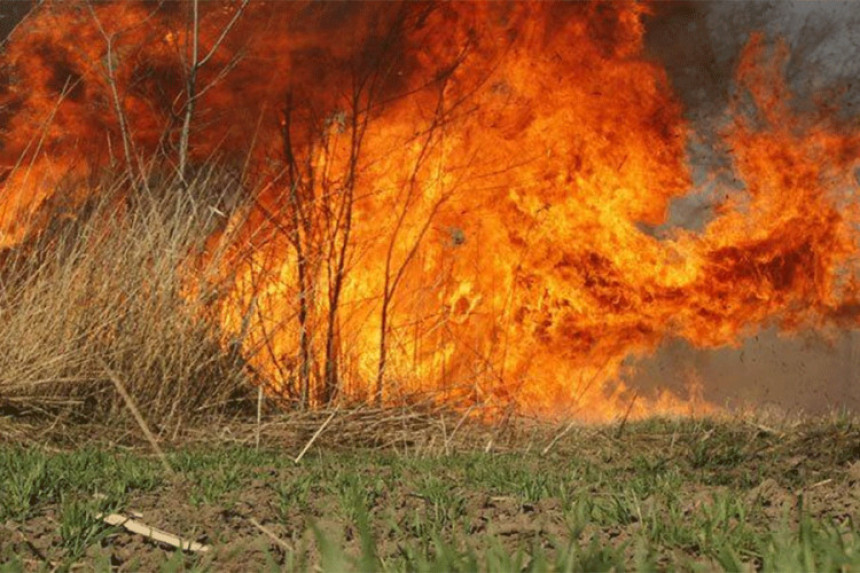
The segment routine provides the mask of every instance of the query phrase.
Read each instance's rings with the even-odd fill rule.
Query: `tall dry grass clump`
[[[206,272],[199,265],[218,264],[217,256],[202,258],[207,240],[225,222],[227,213],[241,195],[240,185],[223,170],[209,169],[186,184],[175,178],[133,185],[125,179],[112,178],[83,193],[85,200],[45,206],[34,220],[43,222],[27,241],[3,252],[0,262],[0,414],[17,419],[62,420],[103,424],[131,423],[134,405],[155,433],[173,435],[186,426],[252,410],[255,397],[239,359],[221,348],[216,325],[200,318],[204,309],[201,295],[192,295],[190,272]],[[54,195],[66,198],[82,194],[72,190]]]

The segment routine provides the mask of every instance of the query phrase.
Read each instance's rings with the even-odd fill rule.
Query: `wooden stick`
[[[550,442],[541,452],[541,456],[545,456],[559,440],[563,437],[576,425],[576,421],[571,421],[566,427],[553,438]]]
[[[294,461],[294,463],[298,464],[306,453],[322,432],[327,426],[331,421],[337,412],[337,409],[335,409],[317,430],[304,447]]]
[[[446,437],[445,449],[447,455],[450,452],[449,445],[457,432],[474,409],[474,405],[469,407],[466,411],[461,417],[456,425],[450,435]],[[444,418],[443,423],[444,425]]]
[[[494,436],[491,436],[488,441],[484,449],[484,454],[490,453],[493,447],[495,438]]]
[[[98,359],[108,377],[113,383],[125,402],[142,431],[160,460],[164,468],[171,476],[175,476],[175,473],[153,435],[140,412],[119,378],[107,365],[101,358]]]
[[[805,488],[806,490],[810,490],[816,488],[826,485],[832,482],[833,481],[832,477],[831,479],[826,479],[815,483]]]
[[[638,390],[634,395],[618,428],[616,435],[616,439],[620,439],[622,435],[627,422],[630,415],[638,397]]]
[[[286,542],[281,539],[269,529],[264,526],[258,522],[255,518],[251,517],[249,520],[251,524],[255,526],[258,530],[268,537],[274,542],[284,549],[292,552],[293,548]]]
[[[153,540],[179,548],[184,551],[205,553],[211,550],[210,546],[191,541],[184,541],[178,536],[147,525],[142,522],[123,515],[115,514],[104,515],[97,516],[106,523],[115,526],[120,526],[133,533],[136,533]]]
[[[255,450],[259,451],[260,440],[261,424],[262,412],[263,396],[264,394],[262,385],[258,386],[257,413],[256,423],[255,438]]]

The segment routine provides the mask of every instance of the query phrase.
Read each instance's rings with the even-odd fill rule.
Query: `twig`
[[[256,425],[255,434],[255,450],[259,450],[260,441],[261,423],[261,419],[263,399],[264,394],[262,384],[258,388],[257,411]]]
[[[191,38],[191,59],[186,68],[186,78],[185,93],[186,99],[182,129],[180,133],[178,168],[178,172],[183,183],[187,184],[186,180],[192,120],[196,110],[197,101],[208,88],[218,83],[232,66],[228,64],[209,85],[201,90],[197,83],[198,74],[206,65],[221,46],[226,37],[236,24],[242,15],[250,0],[244,0],[230,20],[221,31],[220,35],[212,46],[208,53],[201,58],[199,52],[199,40],[200,36],[199,23],[199,0],[193,0],[192,7]],[[185,60],[183,56],[183,65],[185,65]]]
[[[100,357],[99,362],[108,377],[113,383],[128,407],[136,421],[166,470],[172,476],[176,475],[173,469],[170,465],[164,453],[161,449],[143,417],[130,396],[119,378],[107,365]]]
[[[219,48],[226,37],[237,22],[250,2],[250,0],[243,0],[242,4],[237,9],[233,16],[226,26],[222,30],[220,35],[209,51],[196,65],[199,69],[205,66]]]
[[[763,433],[778,436],[782,433],[772,428],[767,426],[750,420],[746,420],[747,424],[757,429]]]
[[[316,431],[298,455],[294,461],[297,465],[301,460],[305,454],[334,417],[337,412],[337,407]]]
[[[807,491],[813,489],[826,485],[832,482],[833,481],[832,477],[831,479],[826,479],[815,483],[805,488]]]
[[[552,447],[574,427],[576,423],[575,421],[571,421],[564,429],[555,436],[545,448],[541,451],[541,455],[544,456],[550,451]]]
[[[255,518],[251,517],[252,518],[248,518],[251,524],[255,526],[258,530],[271,539],[271,540],[284,549],[291,552],[294,550],[291,545],[281,539],[273,532],[258,522]]]
[[[488,441],[484,449],[484,453],[490,453],[494,445],[495,441],[495,437],[491,436]]]
[[[620,439],[622,437],[623,431],[638,397],[638,392],[636,392],[633,397],[618,428],[616,435],[616,439]]]
[[[133,533],[136,533],[153,540],[179,548],[184,551],[204,553],[211,550],[210,546],[191,541],[184,541],[178,536],[147,525],[142,522],[123,515],[115,514],[99,515],[98,518],[109,525],[120,526]]]
[[[468,408],[467,411],[463,414],[451,433],[450,436],[447,436],[445,446],[446,454],[450,452],[449,445],[453,439],[455,435],[467,418],[470,415],[474,408],[474,405]]]
[[[104,77],[111,91],[113,107],[116,115],[120,130],[128,175],[131,181],[135,180],[133,156],[133,144],[127,118],[121,100],[117,85],[114,51],[114,41],[116,34],[108,34],[92,5],[88,3],[87,7],[95,24],[105,42],[107,52],[104,61]]]

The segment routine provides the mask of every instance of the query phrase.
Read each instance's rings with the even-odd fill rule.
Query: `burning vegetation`
[[[788,334],[855,327],[858,319],[857,169],[860,128],[827,99],[796,106],[784,74],[788,48],[759,34],[750,37],[736,68],[732,99],[715,139],[730,157],[734,183],[721,187],[714,215],[698,231],[666,226],[670,203],[695,191],[686,151],[694,134],[662,65],[644,53],[648,3],[510,3],[46,2],[22,21],[9,37],[3,52],[0,244],[17,261],[39,240],[43,256],[60,210],[68,221],[81,221],[113,173],[109,208],[88,221],[114,221],[104,229],[121,229],[142,196],[173,197],[182,220],[199,222],[200,242],[169,241],[171,258],[155,250],[135,260],[144,294],[150,277],[176,274],[175,295],[188,304],[184,314],[217,342],[224,356],[212,362],[240,371],[286,403],[304,408],[339,403],[394,404],[418,399],[595,421],[716,410],[695,392],[639,396],[621,381],[626,358],[649,355],[667,338],[680,338],[701,349],[735,344],[769,326]],[[200,380],[214,371],[189,369],[184,380]],[[65,304],[91,308],[85,292]],[[107,349],[119,330],[107,328],[101,339]],[[117,368],[117,354],[105,349],[105,363]]]

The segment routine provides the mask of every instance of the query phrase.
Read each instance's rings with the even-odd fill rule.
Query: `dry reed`
[[[255,397],[239,359],[224,350],[213,322],[200,319],[206,293],[193,294],[190,270],[206,272],[205,266],[218,264],[218,255],[203,256],[209,240],[242,194],[238,184],[223,169],[202,171],[187,185],[173,177],[140,185],[116,178],[101,182],[79,200],[68,199],[81,193],[55,193],[64,199],[44,205],[33,217],[34,230],[26,240],[0,254],[0,420],[49,422],[58,429],[90,423],[99,425],[134,424],[124,402],[112,382],[108,370],[120,377],[149,425],[161,436],[177,436],[185,426],[254,413]]]

